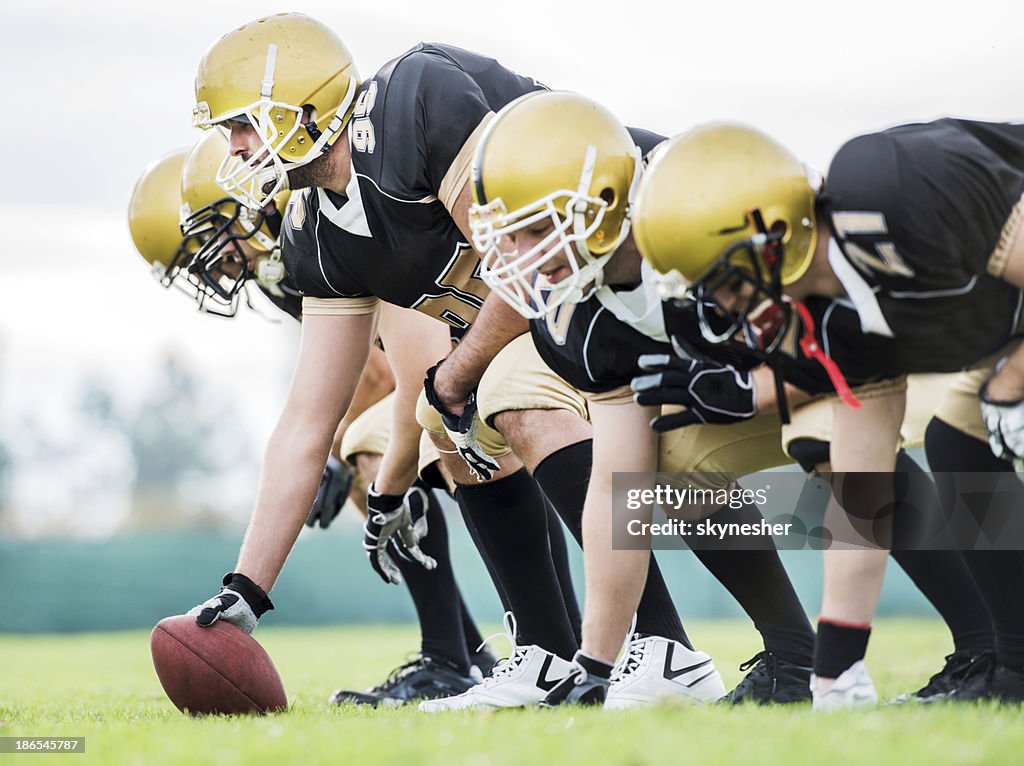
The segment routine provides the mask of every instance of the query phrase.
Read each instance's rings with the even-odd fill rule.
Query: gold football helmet
[[[287,186],[286,169],[310,163],[333,145],[351,118],[360,78],[348,47],[325,25],[301,13],[284,13],[255,20],[226,34],[211,47],[200,62],[195,82],[196,104],[193,114],[195,126],[206,129],[235,120],[246,121],[254,127],[263,143],[249,160],[226,155],[217,173],[217,183],[233,197],[256,211]]]
[[[622,124],[605,108],[573,92],[539,91],[524,95],[501,109],[482,135],[472,168],[473,205],[469,211],[474,244],[482,257],[481,278],[527,319],[542,317],[563,303],[584,301],[602,284],[604,265],[629,233],[629,208],[642,166],[641,153]],[[549,221],[552,228],[542,241],[523,253],[512,244],[517,232]],[[556,283],[549,283],[539,269],[560,253],[566,256],[571,274]]]
[[[199,140],[185,157],[180,178],[181,209],[180,214],[181,232],[185,243],[199,243],[188,270],[212,296],[215,302],[235,308],[238,294],[248,279],[255,278],[259,285],[275,295],[281,294],[278,284],[285,276],[279,245],[280,223],[290,195],[287,191],[280,192],[260,211],[253,211],[225,193],[216,182],[217,172],[228,149],[228,143],[221,131],[210,131]]]
[[[721,123],[702,126],[672,139],[654,155],[644,174],[632,213],[634,238],[641,253],[657,271],[663,298],[680,298],[691,289],[701,316],[701,329],[707,339],[717,343],[744,332],[750,345],[764,349],[781,337],[780,328],[787,324],[789,312],[781,288],[799,279],[809,267],[816,243],[815,192],[805,167],[782,145],[758,130],[738,124]],[[737,290],[740,282],[754,285],[743,307],[719,308],[717,318],[704,315],[708,306],[716,306],[715,294],[724,289]],[[734,321],[722,323],[725,314]]]
[[[154,161],[147,166],[136,183],[129,202],[128,219],[130,233],[137,250],[150,265],[154,277],[165,287],[176,286],[194,299],[199,291],[188,279],[186,269],[195,254],[194,250],[190,252],[183,241],[179,224],[181,206],[180,185],[181,172],[188,150],[181,148]]]

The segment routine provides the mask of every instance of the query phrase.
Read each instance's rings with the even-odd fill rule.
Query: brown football
[[[261,714],[287,709],[287,699],[281,679],[270,657],[256,640],[235,625],[221,621],[208,628],[199,627],[192,616],[180,615],[165,618],[156,625],[151,634],[151,652],[156,672],[167,696],[181,711],[193,715],[220,714]]]

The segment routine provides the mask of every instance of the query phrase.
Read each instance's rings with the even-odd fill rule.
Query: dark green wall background
[[[118,537],[100,542],[64,541],[29,542],[0,540],[0,632],[50,632],[95,631],[148,627],[167,615],[180,613],[216,592],[222,574],[233,566],[241,536],[241,530],[228,533]],[[264,619],[270,624],[309,624],[404,622],[416,620],[412,604],[404,587],[385,586],[370,569],[361,548],[358,524],[350,522],[327,530],[304,529],[274,592],[275,610]],[[742,616],[738,606],[687,551],[660,551],[657,556],[684,619]],[[488,624],[500,621],[501,609],[485,570],[457,514],[447,514],[456,576],[475,619]],[[821,590],[821,554],[811,551],[786,551],[781,553],[810,617],[817,615]],[[933,615],[932,609],[896,565],[890,563],[880,614]],[[578,593],[583,582],[578,548],[570,541]]]

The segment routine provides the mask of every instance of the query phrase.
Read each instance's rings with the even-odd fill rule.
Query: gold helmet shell
[[[246,232],[253,235],[249,241],[254,248],[262,252],[270,252],[278,247],[278,238],[268,225],[266,216],[259,212],[243,207],[233,198],[229,197],[216,181],[217,172],[228,151],[228,141],[221,131],[209,131],[202,136],[187,154],[181,169],[180,182],[181,205],[180,214],[181,231],[186,234],[194,227],[202,210],[214,209],[225,219],[237,216],[239,226]],[[278,193],[269,201],[280,215],[284,214],[291,193],[286,190]]]
[[[581,302],[602,284],[603,266],[629,233],[629,208],[642,166],[640,151],[621,122],[604,107],[577,94],[563,91],[537,91],[523,96],[502,108],[487,127],[477,150],[472,169],[473,204],[470,215],[474,244],[482,255],[481,277],[522,315],[533,318],[545,315],[563,302]],[[550,220],[553,231],[537,245],[524,253],[508,248],[517,231]],[[545,262],[564,253],[572,274],[551,285],[539,272]]]
[[[193,114],[195,126],[206,129],[236,120],[252,123],[264,145],[252,155],[259,160],[253,164],[240,158],[227,158],[218,173],[218,183],[233,196],[255,210],[287,186],[286,170],[315,160],[341,136],[354,108],[360,77],[348,47],[335,33],[317,20],[300,13],[283,13],[255,20],[229,32],[215,42],[200,61],[195,82],[196,105]]]
[[[782,256],[779,277],[782,284],[791,284],[806,272],[816,245],[815,194],[805,168],[785,147],[761,131],[740,124],[718,123],[698,127],[671,140],[654,155],[640,184],[632,216],[634,237],[639,250],[653,267],[679,288],[697,281],[709,271],[729,248],[744,241],[758,241],[757,212],[766,231],[781,234]],[[767,283],[770,269],[759,249],[755,247],[762,279]]]
[[[215,303],[232,304],[247,279],[255,278],[259,285],[276,295],[280,292],[276,285],[285,277],[279,246],[280,224],[290,196],[288,191],[280,191],[259,210],[252,210],[226,194],[216,181],[217,171],[228,151],[228,142],[221,131],[209,131],[197,141],[184,160],[180,179],[181,209],[179,214],[184,245],[195,253],[195,261],[190,270],[209,293]]]
[[[131,237],[139,254],[151,265],[154,276],[162,283],[169,287],[179,269],[186,265],[181,249],[182,237],[179,222],[181,205],[180,186],[181,173],[188,150],[179,148],[148,164],[134,186],[128,206],[128,221]]]

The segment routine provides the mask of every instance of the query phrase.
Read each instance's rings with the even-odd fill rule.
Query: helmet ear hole
[[[780,219],[773,222],[770,227],[770,233],[777,235],[781,238],[785,237],[788,230],[788,226],[786,222]]]
[[[613,208],[615,205],[617,195],[614,189],[610,187],[606,187],[600,191],[598,196],[607,204],[608,208]]]

